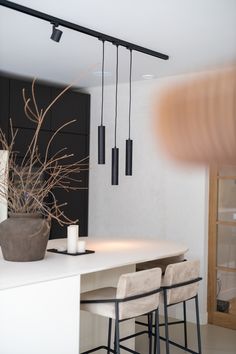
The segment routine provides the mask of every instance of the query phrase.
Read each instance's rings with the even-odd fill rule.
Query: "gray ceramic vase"
[[[46,219],[41,218],[40,214],[17,214],[11,213],[8,218],[0,224],[0,244],[2,249],[2,253],[5,260],[19,262],[37,261],[43,259],[45,255],[48,240],[50,229],[50,221]]]

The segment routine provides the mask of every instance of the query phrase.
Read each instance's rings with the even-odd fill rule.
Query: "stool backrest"
[[[161,268],[154,268],[147,270],[125,274],[121,275],[118,282],[117,288],[116,299],[124,299],[129,297],[141,295],[160,288],[161,284]],[[136,317],[154,310],[158,308],[159,302],[159,293],[154,294],[146,296],[137,298],[137,299],[119,303],[119,319],[122,319]]]
[[[162,286],[170,286],[188,281],[193,280],[198,278],[200,273],[200,264],[199,260],[194,260],[192,261],[187,261],[179,263],[171,264],[167,266],[164,277],[163,276]],[[172,304],[184,301],[193,297],[197,295],[199,285],[199,281],[191,284],[170,289],[167,292],[167,304]]]

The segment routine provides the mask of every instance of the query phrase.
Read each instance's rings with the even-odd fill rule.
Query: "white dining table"
[[[185,254],[188,250],[188,246],[159,239],[131,239],[120,237],[115,238],[91,237],[81,239],[86,239],[86,248],[95,251],[95,253],[77,256],[72,256],[47,252],[44,260],[35,262],[9,262],[4,260],[0,253],[0,354],[78,354],[80,350],[80,327],[86,327],[82,321],[80,313],[80,292],[105,285],[114,285],[118,275],[133,269],[135,264]],[[49,240],[48,248],[56,248],[66,246],[66,239]]]

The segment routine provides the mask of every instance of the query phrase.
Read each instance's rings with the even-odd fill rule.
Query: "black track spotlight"
[[[53,41],[58,42],[59,42],[63,33],[62,31],[57,28],[58,26],[58,24],[54,24],[53,22],[53,27],[51,37],[50,37]]]

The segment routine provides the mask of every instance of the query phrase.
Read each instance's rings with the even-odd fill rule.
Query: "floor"
[[[236,331],[212,325],[201,325],[202,345],[202,354],[236,354]],[[143,336],[136,339],[136,350],[141,353],[145,354],[148,353],[147,339]],[[189,344],[193,350],[197,349],[196,345],[195,326],[192,324],[188,324]],[[183,340],[181,334],[181,325],[173,326],[170,331],[170,335],[175,341],[179,341],[183,345]],[[181,354],[187,353],[171,345],[171,354]],[[161,353],[165,354],[165,345],[163,341],[161,341]],[[141,327],[136,326],[139,331]]]

